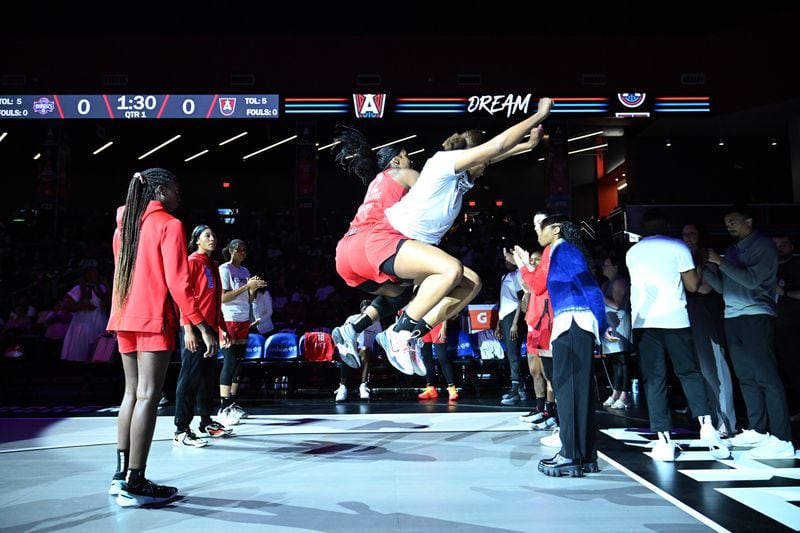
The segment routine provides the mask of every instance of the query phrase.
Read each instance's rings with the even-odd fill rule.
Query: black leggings
[[[447,353],[446,344],[442,343],[430,343],[426,342],[422,344],[421,352],[422,358],[426,368],[426,380],[428,385],[435,385],[435,373],[433,361],[433,354],[435,353],[443,374],[448,385],[454,384],[454,373],[453,368]]]
[[[222,351],[224,357],[223,366],[220,377],[220,385],[225,386],[230,386],[233,382],[238,383],[240,377],[241,363],[246,353],[246,344],[234,344],[227,348],[223,348]]]
[[[610,360],[612,365],[612,387],[614,391],[628,392],[630,388],[629,371],[628,362],[630,355],[630,353],[626,351],[607,354],[607,360]]]

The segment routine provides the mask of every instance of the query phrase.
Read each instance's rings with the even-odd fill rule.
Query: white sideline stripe
[[[611,465],[622,472],[635,481],[663,498],[715,531],[730,533],[729,531],[698,511],[684,503],[658,487],[633,472],[619,463],[615,461],[602,452],[598,451],[598,456]]]

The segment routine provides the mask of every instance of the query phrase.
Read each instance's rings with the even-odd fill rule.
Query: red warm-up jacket
[[[550,263],[550,247],[548,246],[543,250],[541,259],[536,269],[531,271],[524,267],[520,269],[522,279],[531,292],[525,319],[528,325],[527,346],[528,353],[534,354],[538,353],[538,349],[550,349],[550,342],[553,318],[553,310],[549,300],[549,295],[547,291],[547,279]]]
[[[219,273],[219,265],[204,253],[198,251],[193,253],[188,257],[189,279],[192,286],[193,294],[199,310],[207,324],[218,333],[222,330],[227,333],[221,309],[222,288]],[[185,315],[181,313],[180,321],[181,327],[189,323]]]
[[[120,309],[117,300],[115,284],[112,299],[112,307],[107,329],[111,331],[127,331],[151,333],[173,333],[178,327],[178,317],[175,310],[176,306],[189,322],[196,325],[203,322],[203,317],[195,301],[189,278],[188,260],[185,251],[185,234],[182,222],[169,214],[161,201],[150,201],[142,217],[137,253],[130,289],[126,300]],[[119,259],[123,206],[117,210],[117,227],[113,239],[115,266]]]

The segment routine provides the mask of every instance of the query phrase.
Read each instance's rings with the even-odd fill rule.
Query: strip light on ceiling
[[[223,141],[217,145],[222,146],[240,138],[247,135],[248,133],[249,132],[245,131],[241,133]]]
[[[110,141],[105,144],[94,151],[91,154],[96,155],[110,147],[112,144],[113,146],[113,141]]]
[[[299,136],[295,135],[290,137],[289,137],[278,142],[256,151],[246,155],[243,158],[243,160],[247,160],[249,158],[278,146],[285,143],[295,139]]]
[[[160,145],[145,153],[138,157],[138,160],[141,160],[147,157],[153,153],[159,150],[182,137],[179,134],[166,141]]]
[[[188,162],[201,156],[209,152],[209,151],[210,150],[206,149],[202,151],[189,157],[184,160],[186,162]]]

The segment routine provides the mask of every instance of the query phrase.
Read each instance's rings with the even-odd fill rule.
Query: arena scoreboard
[[[48,94],[44,95],[0,95],[0,120],[11,119],[224,119],[266,119],[279,117],[279,94],[230,95],[226,94],[202,95],[140,94],[94,95],[67,95]]]

